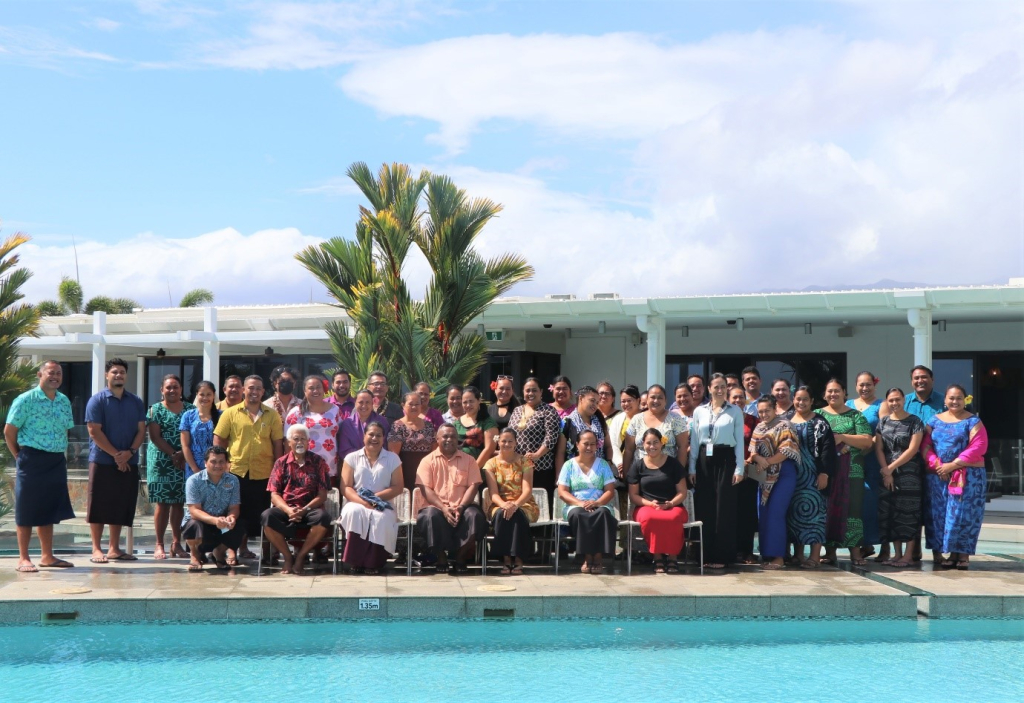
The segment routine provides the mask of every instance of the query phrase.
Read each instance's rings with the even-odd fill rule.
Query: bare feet
[[[172,543],[171,552],[171,558],[189,558],[188,552],[187,554],[179,543],[175,542],[176,543]]]
[[[158,544],[154,549],[154,559],[159,560],[166,560],[167,556],[163,546]]]

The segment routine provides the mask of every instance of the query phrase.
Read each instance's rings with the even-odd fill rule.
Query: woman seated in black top
[[[657,429],[649,428],[642,436],[641,440],[645,455],[634,462],[627,475],[630,499],[635,507],[634,519],[640,523],[642,535],[655,559],[655,573],[678,573],[676,557],[684,547],[684,525],[687,520],[686,510],[682,506],[687,494],[686,471],[677,459],[666,454],[662,451],[664,442],[662,435]]]

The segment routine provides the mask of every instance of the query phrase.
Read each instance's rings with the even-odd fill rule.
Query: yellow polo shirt
[[[269,479],[274,462],[273,441],[283,439],[283,423],[277,412],[266,406],[261,406],[261,413],[255,422],[250,418],[244,402],[223,411],[213,434],[228,441],[227,449],[230,462],[230,472],[238,476],[258,480]]]

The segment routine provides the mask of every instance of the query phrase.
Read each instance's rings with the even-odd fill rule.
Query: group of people
[[[911,394],[894,387],[877,397],[878,379],[866,372],[856,377],[856,397],[848,400],[843,380],[832,378],[818,400],[809,389],[777,378],[764,395],[759,369],[749,366],[739,375],[691,376],[670,393],[661,385],[617,391],[607,382],[575,389],[564,375],[548,385],[554,402],[544,402],[541,381],[528,377],[517,397],[511,376],[500,376],[490,385],[495,401],[485,406],[479,388],[452,386],[446,390],[447,411],[431,407],[431,386],[422,381],[394,403],[385,372],[374,372],[355,394],[348,372],[300,377],[287,365],[274,369],[267,399],[261,376],[227,377],[220,402],[214,384],[200,381],[191,402],[184,399],[181,379],[171,374],[162,379],[161,400],[149,408],[125,387],[127,363],[113,358],[105,364],[106,388],[91,398],[85,412],[90,439],[88,508],[93,563],[138,559],[120,547],[120,528],[134,523],[140,492],[139,450],[146,441],[146,483],[156,531],[155,559],[186,558],[197,572],[211,559],[224,568],[259,556],[248,545],[261,534],[283,558],[283,572],[302,574],[307,557],[332,528],[326,500],[334,487],[345,499],[337,523],[346,535],[341,559],[350,570],[375,575],[398,551],[398,496],[416,487],[413,512],[421,559],[439,572],[464,573],[490,528],[492,556],[502,561],[501,574],[519,574],[535,550],[534,524],[541,518],[535,488],[555,505],[555,520],[566,527],[585,573],[602,574],[604,557],[615,553],[620,516],[636,521],[658,573],[675,573],[685,552],[688,520],[702,521],[705,568],[716,570],[737,563],[755,564],[755,534],[763,570],[834,563],[841,548],[859,565],[879,547],[878,561],[901,569],[920,559],[921,532],[939,567],[967,569],[978,539],[984,508],[987,435],[963,388],[953,383],[940,397],[927,366],[911,370]],[[37,571],[27,552],[33,527],[40,535],[40,568],[71,567],[52,553],[53,524],[73,517],[66,481],[67,432],[73,425],[69,401],[60,392],[61,364],[49,360],[40,367],[38,387],[18,397],[8,415],[4,438],[17,462],[15,511],[20,554],[18,571]],[[107,549],[101,543],[104,527],[110,528]],[[415,558],[411,537],[404,558]]]

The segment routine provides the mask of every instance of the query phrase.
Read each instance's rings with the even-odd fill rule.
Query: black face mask
[[[286,380],[280,380],[278,383],[278,392],[283,395],[289,395],[293,393],[294,387],[294,382]]]

